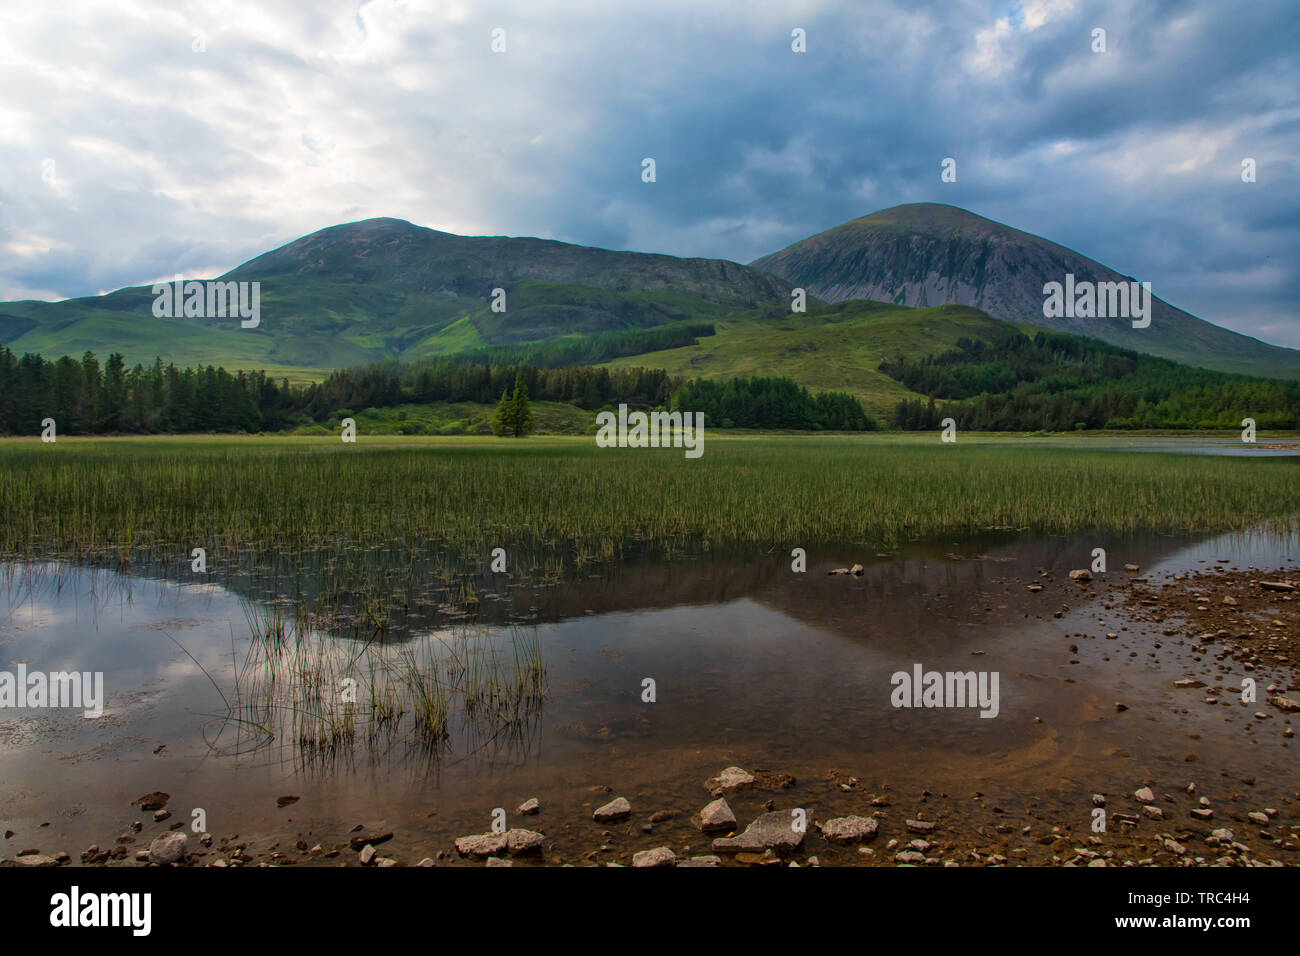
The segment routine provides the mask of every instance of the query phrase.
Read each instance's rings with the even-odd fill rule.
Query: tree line
[[[718,427],[757,427],[811,430],[870,430],[878,427],[855,397],[844,393],[824,392],[814,397],[808,389],[787,378],[755,377],[725,380],[696,380],[681,384],[672,394],[670,409],[705,413],[707,422]]]
[[[58,434],[179,433],[277,431],[326,421],[342,413],[407,404],[466,402],[498,406],[493,425],[502,433],[525,434],[535,426],[529,400],[565,403],[593,412],[626,403],[631,408],[704,411],[711,426],[854,430],[875,427],[856,399],[841,393],[812,394],[789,379],[769,378],[687,381],[660,369],[583,367],[548,369],[527,365],[474,364],[442,358],[413,364],[385,363],[333,372],[321,383],[294,385],[260,371],[235,373],[213,366],[182,368],[156,360],[152,365],[128,367],[117,352],[103,363],[90,351],[79,361],[65,356],[51,362],[31,353],[19,357],[0,345],[0,434],[40,434],[43,419],[54,418]]]
[[[59,434],[227,432],[277,430],[292,422],[297,396],[287,382],[277,383],[263,372],[231,372],[215,367],[181,368],[156,360],[154,365],[127,367],[121,355],[113,352],[102,365],[93,352],[86,352],[80,361],[65,356],[51,362],[31,353],[19,357],[0,345],[0,432],[11,434],[38,434],[44,419],[53,418]]]
[[[896,406],[891,426],[901,429],[933,429],[950,416],[964,429],[981,430],[1183,429],[1240,428],[1243,417],[1253,417],[1260,428],[1290,429],[1300,427],[1300,383],[1250,377],[1196,368],[1065,333],[1039,332],[1032,337],[1012,327],[997,332],[992,341],[960,339],[955,350],[919,359],[895,358],[881,362],[880,370],[927,399],[902,400]]]

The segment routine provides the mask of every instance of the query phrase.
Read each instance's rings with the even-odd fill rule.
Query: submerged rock
[[[168,793],[155,791],[138,798],[131,804],[137,806],[141,809],[147,811],[154,811],[163,809],[171,797]]]
[[[757,782],[753,775],[739,767],[733,766],[725,769],[715,777],[711,778],[705,782],[705,786],[713,795],[718,796],[725,792],[731,792],[753,788]]]
[[[1086,569],[1077,569],[1069,572],[1069,579],[1078,582],[1089,582],[1093,579],[1090,571]]]
[[[360,835],[351,837],[350,844],[352,849],[359,852],[364,846],[368,845],[377,846],[392,839],[393,834],[390,830],[386,832],[378,833],[361,836]]]

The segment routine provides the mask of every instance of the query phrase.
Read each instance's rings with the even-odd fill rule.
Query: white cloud
[[[975,31],[973,46],[965,61],[969,72],[995,79],[1015,66],[1021,49],[1016,37],[1037,31],[1051,22],[1062,18],[1073,12],[1076,0],[1026,0],[1009,15],[996,18],[992,24]]]

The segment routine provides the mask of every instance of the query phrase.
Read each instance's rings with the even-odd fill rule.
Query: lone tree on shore
[[[491,428],[494,434],[501,436],[525,437],[535,431],[535,417],[529,401],[527,387],[521,375],[517,374],[512,396],[504,390],[492,419]]]

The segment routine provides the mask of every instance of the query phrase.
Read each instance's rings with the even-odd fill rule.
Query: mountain
[[[789,285],[776,277],[733,262],[606,250],[535,238],[466,237],[421,227],[400,219],[378,218],[326,228],[259,256],[218,277],[222,281],[261,282],[261,319],[259,327],[245,330],[233,318],[154,318],[151,287],[127,288],[107,295],[53,302],[0,302],[0,343],[17,353],[38,352],[47,355],[122,352],[129,362],[151,362],[156,354],[179,364],[216,364],[231,368],[263,368],[276,372],[343,367],[396,358],[413,358],[492,346],[660,327],[790,301]],[[492,311],[491,300],[495,288],[506,290],[505,311]]]
[[[1154,295],[1149,328],[1134,329],[1129,318],[1049,318],[1044,315],[1044,284],[1065,281],[1068,273],[1077,281],[1113,282],[1133,279],[1056,243],[949,205],[922,203],[896,206],[837,226],[750,263],[828,301],[867,299],[918,307],[952,304],[974,306],[997,319],[1093,337],[1129,349],[1216,370],[1300,380],[1300,351],[1278,347],[1222,328],[1180,310]]]
[[[1043,316],[1043,285],[1072,273],[1080,280],[1117,281],[1127,278],[1066,248],[952,206],[923,204],[896,207],[841,225],[746,266],[734,262],[598,249],[543,239],[458,236],[387,217],[324,228],[250,260],[218,279],[261,282],[260,326],[243,330],[237,318],[156,318],[150,286],[62,302],[0,302],[0,346],[52,357],[120,351],[130,364],[163,361],[265,371],[299,380],[322,378],[323,370],[468,352],[481,361],[660,366],[682,376],[787,375],[816,390],[848,390],[882,414],[912,393],[877,368],[886,358],[937,355],[964,338],[989,340],[1008,321],[1088,335],[1129,349],[1224,371],[1300,379],[1300,354],[1216,327],[1156,299],[1150,328],[1134,330],[1125,319],[1050,319]],[[812,293],[807,313],[791,313],[790,289],[798,285]],[[505,289],[506,311],[492,310],[493,289]]]

